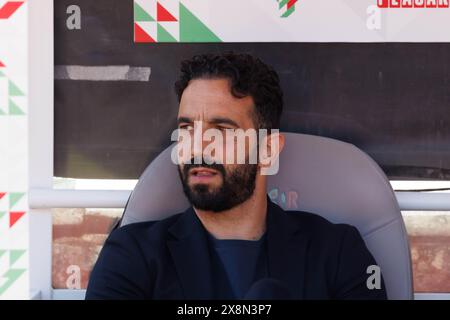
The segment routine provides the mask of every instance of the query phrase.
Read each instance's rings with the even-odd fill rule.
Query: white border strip
[[[75,289],[53,289],[52,296],[52,300],[84,300],[85,298],[86,290],[82,289],[77,290]]]
[[[40,188],[34,188],[29,191],[29,206],[34,209],[69,208],[124,208],[131,193],[131,190],[60,190]],[[412,192],[395,192],[401,210],[406,211],[450,211],[450,193],[434,193]]]
[[[395,192],[395,194],[401,210],[404,211],[450,211],[450,193],[438,192],[431,192],[433,193],[425,192]]]
[[[132,191],[126,190],[67,190],[32,189],[29,193],[29,203],[30,207],[35,209],[42,208],[50,209],[53,208],[124,208]]]
[[[54,70],[53,23],[54,19],[53,10],[53,0],[28,0],[28,70],[29,74],[28,81],[28,101],[29,105],[28,112],[28,125],[29,153],[28,166],[29,188],[53,188],[53,134]],[[29,209],[29,262],[30,288],[32,292],[40,292],[41,299],[51,299],[52,284],[52,213],[50,209]]]
[[[73,80],[96,81],[135,81],[148,82],[150,77],[151,71],[150,67],[130,67],[129,65],[115,66],[91,66],[69,65],[60,65],[56,66],[54,76],[56,80]]]
[[[414,296],[414,300],[450,300],[450,293],[415,293]]]
[[[52,300],[84,300],[85,298],[86,290],[82,290],[60,289],[53,289]],[[414,300],[450,300],[450,293],[414,293]],[[41,296],[37,296],[35,299],[39,300]]]

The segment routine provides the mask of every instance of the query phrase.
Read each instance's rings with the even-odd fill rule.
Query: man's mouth
[[[194,183],[198,183],[202,182],[203,183],[208,182],[215,178],[220,173],[216,170],[202,167],[198,167],[200,168],[194,168],[189,171],[190,180]]]

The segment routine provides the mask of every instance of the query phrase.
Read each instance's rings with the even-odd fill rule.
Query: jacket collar
[[[180,218],[168,231],[174,236],[174,239],[168,240],[167,244],[172,257],[174,261],[176,270],[180,279],[185,299],[190,299],[194,300],[198,299],[205,300],[210,299],[213,295],[211,259],[206,231],[192,207],[191,207],[182,214]]]
[[[280,281],[290,289],[293,299],[302,299],[305,280],[305,272],[306,256],[308,243],[307,230],[304,230],[301,225],[294,223],[289,215],[294,214],[301,214],[299,213],[288,213],[272,202],[268,199],[267,231],[268,259],[269,277]]]

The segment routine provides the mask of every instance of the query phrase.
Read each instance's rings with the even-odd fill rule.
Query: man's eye
[[[193,125],[185,124],[183,125],[179,125],[179,129],[189,130],[193,130],[194,126],[193,128]]]

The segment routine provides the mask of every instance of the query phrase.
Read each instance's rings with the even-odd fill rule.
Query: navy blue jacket
[[[131,224],[113,231],[106,241],[91,275],[85,299],[215,299],[210,256],[206,231],[192,208],[184,212],[160,221]],[[376,263],[356,228],[345,224],[332,224],[322,217],[306,212],[286,212],[268,199],[267,221],[267,249],[269,277],[284,284],[289,290],[293,299],[387,299],[383,281],[381,289],[369,290],[366,283],[369,276],[366,272],[368,266]]]

